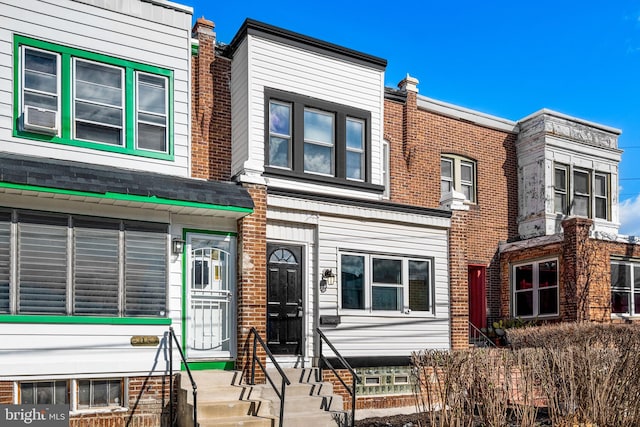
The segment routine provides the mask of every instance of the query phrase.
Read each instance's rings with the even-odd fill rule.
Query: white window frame
[[[427,317],[431,317],[435,315],[435,300],[434,259],[430,257],[415,257],[417,256],[371,253],[367,253],[345,250],[338,253],[338,279],[339,309],[341,313],[350,315],[381,316],[403,316],[410,315]],[[364,309],[342,308],[342,255],[346,255],[364,258],[364,277],[363,281],[364,305]],[[410,276],[409,271],[409,261],[428,262],[428,272],[427,279],[428,281],[429,309],[425,311],[412,310],[409,305],[409,280]],[[397,285],[385,283],[373,283],[373,259],[388,259],[401,261],[401,283]],[[373,310],[372,291],[373,287],[385,287],[402,288],[401,294],[402,300],[401,308],[397,310]]]
[[[383,140],[382,145],[382,168],[381,173],[382,183],[384,186],[383,198],[388,199],[390,196],[390,145],[387,140]]]
[[[366,163],[365,155],[366,147],[366,124],[365,120],[358,118],[347,116],[346,119],[346,123],[351,122],[358,123],[362,126],[362,131],[360,140],[361,148],[357,149],[348,147],[348,132],[346,132],[345,141],[345,178],[348,180],[363,182],[365,181]],[[350,153],[354,153],[359,155],[360,161],[360,177],[358,178],[349,177],[348,157]]]
[[[468,203],[473,204],[477,203],[477,163],[475,160],[461,156],[450,154],[443,154],[441,157],[441,165],[443,161],[450,162],[452,166],[452,177],[446,177],[441,174],[441,193],[442,191],[442,181],[447,181],[451,183],[452,189],[464,195],[463,186],[470,187],[470,196],[468,199],[465,195],[465,202]],[[462,167],[463,165],[471,167],[472,181],[462,180]]]
[[[21,55],[20,62],[20,81],[19,85],[20,91],[20,97],[19,95],[21,116],[22,120],[20,120],[22,130],[26,131],[24,123],[24,114],[26,106],[25,99],[25,91],[32,91],[35,93],[42,93],[51,96],[55,94],[52,94],[47,92],[35,91],[32,89],[27,89],[25,79],[26,81],[26,51],[30,50],[54,56],[56,57],[56,101],[56,129],[54,135],[59,137],[61,129],[61,106],[62,102],[61,85],[61,56],[59,53],[30,46],[26,45],[21,45],[20,50]]]
[[[611,305],[611,317],[636,317],[640,315],[640,307],[636,307],[634,296],[636,294],[640,294],[640,285],[636,287],[635,284],[635,269],[638,268],[640,273],[640,262],[616,260],[612,260],[611,263],[616,265],[629,267],[629,281],[628,286],[620,287],[614,287],[614,284],[612,280],[610,281],[611,291],[611,297],[613,298],[614,291],[627,293],[629,300],[628,305],[629,311],[625,313],[613,313],[613,302]]]
[[[105,63],[89,60],[84,58],[72,57],[72,89],[71,109],[72,115],[71,120],[72,132],[73,138],[79,141],[84,141],[111,146],[125,147],[127,139],[126,130],[126,118],[127,112],[126,107],[125,93],[127,88],[125,71],[123,68]],[[95,122],[84,119],[78,119],[76,114],[77,90],[77,83],[76,68],[78,62],[82,62],[94,64],[101,67],[114,69],[120,71],[122,85],[120,97],[121,97],[121,104],[120,108],[122,115],[120,126],[113,125],[99,122]],[[77,120],[83,123],[88,123],[115,129],[121,129],[121,139],[119,144],[112,144],[100,141],[79,138],[76,133],[76,124]],[[110,108],[118,108],[118,107],[89,100],[80,100],[80,102],[88,102],[93,104]]]
[[[553,186],[554,190],[553,201],[553,212],[557,214],[568,215],[574,215],[601,221],[611,221],[611,210],[612,206],[611,193],[611,174],[609,173],[562,163],[555,163],[553,169]],[[579,193],[576,191],[575,180],[576,173],[587,174],[588,186],[587,193]],[[586,216],[577,214],[575,207],[575,201],[576,197],[587,198],[588,211]],[[596,200],[605,200],[606,206],[606,217],[604,218],[597,216]],[[556,182],[556,170],[565,170],[565,190],[561,189]],[[600,178],[605,180],[605,195],[600,195],[596,194],[597,187],[595,181]],[[566,200],[565,205],[560,211],[556,205],[556,195],[564,195]]]
[[[161,153],[166,153],[169,149],[169,80],[166,76],[162,76],[150,73],[139,71],[135,71],[135,91],[136,95],[135,118],[135,141],[136,149],[142,150],[153,151]],[[161,79],[165,82],[164,89],[164,114],[161,114],[154,112],[145,111],[141,109],[139,100],[140,96],[140,92],[139,88],[140,84],[139,77],[141,75],[146,75],[154,78]],[[164,150],[155,150],[148,148],[141,148],[139,145],[140,140],[139,135],[139,124],[141,123],[153,126],[160,127],[159,124],[147,121],[141,120],[138,113],[141,113],[160,117],[164,117],[164,126],[165,148]]]
[[[527,318],[541,318],[558,317],[560,308],[560,285],[559,280],[560,266],[558,257],[553,257],[549,258],[524,261],[511,265],[511,311],[514,317]],[[540,290],[556,289],[556,309],[555,313],[540,314],[539,296]],[[547,262],[556,262],[556,286],[540,287],[540,280],[539,265]],[[528,265],[532,265],[532,288],[521,290],[517,290],[516,277],[516,269]],[[517,300],[516,296],[520,293],[525,293],[532,292],[532,314],[521,314],[517,312]]]
[[[302,146],[303,154],[303,172],[309,174],[334,177],[335,176],[336,170],[335,158],[336,146],[336,124],[337,118],[335,113],[322,110],[310,107],[305,107],[302,113],[309,113],[327,117],[331,117],[331,142],[309,139],[304,135],[306,127],[303,128],[303,142]],[[330,147],[330,173],[325,173],[311,170],[307,170],[304,166],[305,149],[307,145],[311,145],[321,147]]]

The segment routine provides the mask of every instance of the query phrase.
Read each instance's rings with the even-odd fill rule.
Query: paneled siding
[[[411,351],[429,348],[449,348],[449,278],[447,258],[448,249],[447,230],[450,220],[391,211],[369,209],[368,216],[358,215],[359,207],[311,201],[289,197],[271,196],[269,198],[268,221],[268,240],[278,239],[288,242],[317,246],[317,261],[313,250],[309,250],[306,296],[310,302],[317,297],[317,303],[307,305],[307,324],[313,329],[312,319],[317,319],[321,316],[340,316],[342,322],[337,326],[321,326],[324,332],[343,355],[351,357],[364,356],[408,356]],[[398,312],[373,313],[365,312],[356,314],[352,311],[345,313],[339,307],[339,255],[341,250],[365,253],[374,253],[423,258],[431,258],[435,291],[435,314],[402,313]],[[325,269],[331,269],[336,275],[336,282],[323,293],[318,291],[319,273]],[[313,346],[308,340],[306,348],[308,356]],[[418,218],[434,224],[420,224]]]
[[[240,173],[245,161],[262,171],[265,161],[265,120],[264,113],[265,109],[264,88],[271,88],[290,92],[371,112],[371,155],[372,183],[381,184],[381,164],[382,116],[384,72],[379,70],[338,59],[327,55],[261,38],[250,34],[235,52],[233,70],[238,73],[249,68],[248,74],[234,75],[233,108],[234,113],[245,107],[247,100],[243,92],[246,90],[248,95],[248,117],[238,117],[234,114],[235,121],[233,139],[234,144],[243,146],[235,148],[232,174]],[[299,185],[283,180],[277,180],[277,186],[283,188],[299,189]],[[305,184],[312,190],[326,192],[326,187],[315,184]],[[248,133],[246,140],[240,130],[243,120]],[[352,191],[347,194],[356,197],[360,196],[357,191]],[[248,83],[245,87],[244,77]]]
[[[26,0],[19,3],[0,1],[3,25],[0,35],[0,150],[10,152],[86,162],[184,176],[189,176],[189,114],[190,26],[191,16],[188,9],[173,12],[184,17],[180,19],[170,19],[173,25],[166,25],[155,19],[166,13],[165,7],[148,4],[143,7],[156,11],[143,18],[68,0],[60,1]],[[161,160],[73,146],[12,137],[13,121],[13,35],[21,35],[86,51],[172,70],[174,81],[173,104],[174,128],[174,160]],[[144,3],[138,0],[127,2],[132,9],[134,3]],[[176,22],[181,22],[182,27],[175,26]]]

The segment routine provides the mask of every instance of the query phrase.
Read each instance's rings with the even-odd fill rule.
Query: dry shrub
[[[448,427],[469,426],[535,426],[541,407],[553,426],[591,425],[600,427],[640,425],[640,329],[631,325],[584,324],[562,324],[508,331],[508,337],[512,345],[512,349],[478,349],[455,352],[432,350],[414,353],[413,360],[418,408],[427,413],[432,426]]]

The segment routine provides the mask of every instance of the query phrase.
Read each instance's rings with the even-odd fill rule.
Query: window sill
[[[154,318],[142,317],[138,318],[132,317],[101,317],[79,316],[45,315],[20,315],[2,314],[0,317],[0,323],[16,323],[39,324],[92,324],[115,325],[171,325],[172,322],[170,318]]]
[[[434,313],[430,312],[410,311],[412,312],[406,313],[395,311],[377,311],[355,310],[341,310],[337,313],[341,316],[361,317],[382,318],[430,318],[432,319],[436,317]]]
[[[296,181],[321,184],[324,186],[328,186],[361,190],[382,194],[386,190],[384,186],[360,181],[337,178],[332,176],[326,176],[303,173],[288,170],[265,166],[265,177],[284,178]]]
[[[119,413],[125,413],[129,411],[129,409],[124,407],[102,407],[98,408],[94,408],[78,409],[70,411],[69,416],[79,416],[91,414]]]

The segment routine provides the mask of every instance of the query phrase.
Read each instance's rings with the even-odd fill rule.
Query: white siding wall
[[[158,5],[145,4],[143,9],[151,12],[143,18],[68,0],[45,1],[41,0],[6,1],[0,0],[2,27],[0,31],[0,151],[79,161],[184,176],[188,176],[190,159],[189,144],[190,132],[189,128],[190,26],[191,16],[187,11],[171,11],[171,17],[167,18],[165,8]],[[13,34],[22,35],[88,51],[174,70],[174,161],[158,160],[129,155],[36,141],[12,137],[13,119]],[[139,0],[130,0],[126,9],[135,9],[135,4],[145,3]],[[162,24],[161,20],[170,21],[172,25]]]
[[[249,35],[238,49],[234,58],[233,76],[234,90],[232,95],[233,111],[242,110],[248,104],[248,115],[244,129],[239,121],[234,127],[233,142],[234,146],[245,145],[235,148],[232,174],[243,173],[242,167],[261,172],[265,162],[265,118],[264,87],[286,91],[371,112],[371,155],[372,183],[381,185],[382,112],[384,88],[384,72],[382,71],[296,47]],[[270,186],[302,190],[326,192],[326,187],[314,184],[291,183],[285,180],[270,180]],[[362,196],[359,192],[345,191],[344,195]],[[243,132],[245,128],[249,132],[245,139]],[[247,90],[248,101],[242,94]]]
[[[70,377],[115,374],[126,376],[143,375],[153,372],[160,374],[168,367],[168,354],[160,347],[134,347],[129,343],[133,335],[154,335],[161,338],[168,329],[168,325],[100,325],[66,324],[2,324],[0,331],[0,376],[14,378],[29,376],[48,378],[52,376]],[[189,216],[177,215],[151,208],[137,209],[77,201],[61,200],[54,198],[31,197],[0,193],[3,206],[57,212],[67,212],[82,215],[92,215],[125,219],[170,223],[170,235],[167,242],[168,251],[170,237],[182,236],[183,228],[191,229],[230,232],[236,232],[236,220],[231,218],[214,218],[202,216]],[[181,343],[182,327],[182,257],[168,253],[168,309],[172,324]],[[179,356],[176,351],[174,355],[174,368],[179,369]]]
[[[290,242],[317,246],[317,263],[312,249],[308,251],[311,255],[308,265],[306,297],[315,304],[308,304],[306,356],[313,354],[313,320],[323,315],[332,316],[341,315],[341,323],[337,327],[324,326],[323,331],[344,356],[408,356],[411,351],[429,348],[450,348],[449,317],[448,237],[446,221],[436,220],[441,226],[435,226],[416,223],[413,215],[384,211],[377,211],[369,217],[346,215],[353,207],[333,205],[270,196],[267,216],[269,223],[267,231],[268,240],[279,239]],[[339,307],[339,274],[335,285],[330,285],[325,293],[320,293],[318,287],[321,270],[330,269],[338,274],[338,260],[340,249],[366,253],[381,253],[401,256],[432,257],[435,286],[435,315],[388,313],[383,315],[367,313],[357,314],[342,312]],[[317,228],[317,235],[312,234]]]

